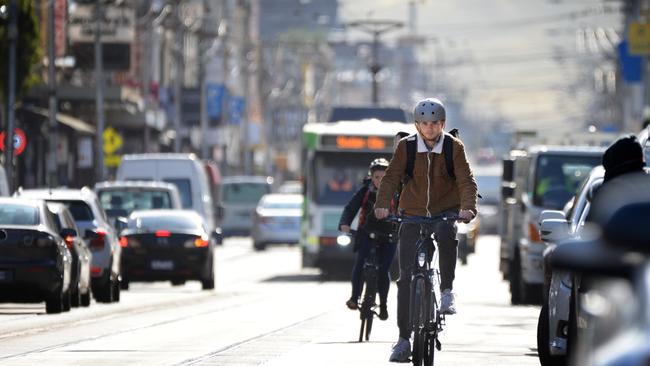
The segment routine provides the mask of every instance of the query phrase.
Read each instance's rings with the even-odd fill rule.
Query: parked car
[[[462,264],[467,264],[469,254],[474,253],[481,225],[481,217],[477,217],[467,223],[457,222],[457,227],[458,253],[458,257]]]
[[[76,232],[68,228],[58,231],[55,223],[56,219],[44,201],[12,198],[0,198],[0,302],[46,302],[46,313],[59,313],[70,309],[70,287],[72,267],[72,256],[62,237],[76,236]]]
[[[253,223],[253,218],[259,200],[266,194],[271,193],[274,178],[261,176],[232,176],[223,178],[221,190],[221,202],[223,206],[223,219],[221,225],[224,236],[242,235],[247,236],[251,234],[251,230]]]
[[[502,269],[506,272],[510,284],[511,300],[512,304],[541,303],[543,278],[543,253],[545,246],[539,235],[539,226],[538,221],[541,211],[548,209],[560,210],[573,197],[591,169],[600,164],[604,149],[600,147],[574,146],[555,147],[547,146],[534,146],[527,149],[525,153],[517,156],[514,168],[514,184],[508,192],[506,209],[509,210],[506,232],[503,236],[509,241],[501,242],[501,251]]]
[[[599,225],[601,235],[564,242],[550,254],[549,263],[554,270],[565,271],[572,274],[572,294],[571,315],[575,319],[573,333],[577,336],[570,338],[570,364],[610,366],[623,365],[647,365],[650,355],[650,320],[648,316],[648,302],[650,298],[650,247],[647,242],[650,234],[650,176],[646,173],[631,173],[603,184],[594,195],[587,220],[587,225]]]
[[[79,230],[70,212],[64,204],[51,202],[46,205],[54,215],[56,227],[58,232],[63,232],[63,229],[71,229],[78,235],[68,235],[63,237],[64,241],[72,256],[72,265],[70,291],[71,303],[72,307],[79,307],[80,305],[86,307],[90,305],[91,299],[91,269],[92,253],[84,241],[79,235]]]
[[[124,282],[127,286],[130,282],[141,281],[170,281],[175,285],[183,284],[187,280],[201,280],[203,290],[214,289],[214,246],[202,217],[194,211],[188,210],[145,210],[133,212],[129,217],[127,226],[122,233],[120,240],[123,250],[122,265],[124,272]]]
[[[135,210],[166,209],[182,209],[180,195],[176,186],[170,183],[155,181],[112,181],[110,182],[101,182],[96,184],[94,190],[109,219],[114,220],[120,217],[126,218]]]
[[[193,154],[157,153],[141,154],[124,155],[117,170],[116,176],[117,180],[138,180],[161,181],[176,185],[179,191],[183,208],[194,210],[202,216],[208,228],[210,234],[217,241],[221,240],[220,230],[218,230],[215,222],[211,188],[206,173],[204,163]]]
[[[104,211],[101,206],[95,193],[88,186],[80,189],[41,189],[19,190],[14,194],[19,198],[42,199],[48,202],[56,202],[63,203],[71,213],[79,229],[84,233],[83,237],[92,254],[91,279],[91,286],[94,297],[97,301],[109,303],[120,300],[120,283],[121,277],[120,260],[121,250],[118,238]]]
[[[566,211],[552,210],[544,210],[540,216],[540,229],[541,239],[546,242],[547,248],[544,252],[544,291],[545,297],[539,314],[537,339],[538,343],[538,354],[542,365],[554,365],[566,363],[566,359],[571,327],[570,320],[576,321],[570,315],[570,304],[576,300],[572,298],[572,278],[570,272],[559,270],[555,270],[548,265],[548,259],[556,246],[569,239],[580,239],[585,220],[589,212],[592,198],[594,193],[603,182],[604,170],[601,165],[593,169],[574,198],[572,204]]]
[[[252,234],[254,249],[259,250],[264,250],[268,244],[276,243],[297,244],[300,238],[300,223],[302,212],[303,196],[300,194],[267,194],[262,197],[259,202],[256,209],[253,221]]]

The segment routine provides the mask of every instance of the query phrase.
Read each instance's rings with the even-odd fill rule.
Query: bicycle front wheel
[[[414,342],[412,360],[414,365],[420,366],[424,364],[425,359],[427,334],[425,328],[426,328],[428,311],[428,299],[425,280],[423,277],[417,277],[412,281],[411,304],[411,317],[412,327],[414,331]]]
[[[425,358],[423,365],[428,366],[432,366],[434,363],[435,354],[436,346],[436,337],[432,334],[427,334]]]

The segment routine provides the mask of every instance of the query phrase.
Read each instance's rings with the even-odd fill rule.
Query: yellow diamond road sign
[[[114,154],[118,150],[122,147],[123,143],[123,139],[117,131],[111,127],[105,129],[103,136],[103,149],[105,154],[110,155]]]
[[[629,46],[629,53],[632,55],[650,55],[650,24],[640,23],[630,23],[628,32]]]

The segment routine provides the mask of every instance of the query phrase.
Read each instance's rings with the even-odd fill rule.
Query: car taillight
[[[336,245],[337,242],[336,237],[319,237],[319,242],[321,246],[332,246]]]
[[[544,243],[541,239],[539,231],[537,225],[533,222],[529,222],[528,228],[529,234],[529,238],[530,242],[535,243]]]
[[[65,240],[66,245],[68,249],[72,249],[73,245],[74,238],[71,236],[66,236],[64,240]]]
[[[90,242],[90,248],[95,249],[103,249],[105,244],[105,239],[107,232],[102,229],[97,229],[96,232],[97,236],[93,239]]]
[[[159,230],[155,232],[155,236],[158,237],[170,237],[171,235],[170,231],[164,230]]]
[[[207,247],[209,244],[208,238],[203,236],[198,238],[194,240],[194,246],[198,248],[203,247]]]
[[[127,247],[129,243],[128,237],[122,236],[120,238],[120,246],[123,248]]]
[[[94,276],[100,276],[102,273],[102,269],[103,268],[99,267],[92,266],[91,269],[91,275]]]

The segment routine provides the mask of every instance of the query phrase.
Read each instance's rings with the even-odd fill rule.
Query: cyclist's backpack
[[[443,151],[445,159],[447,173],[452,180],[456,179],[454,171],[453,150],[453,141],[447,134],[459,139],[459,133],[458,129],[453,129],[448,133],[444,133],[443,138]],[[412,179],[417,149],[417,135],[415,134],[407,138],[406,144],[407,154],[407,163],[405,171],[407,178],[405,179]]]

